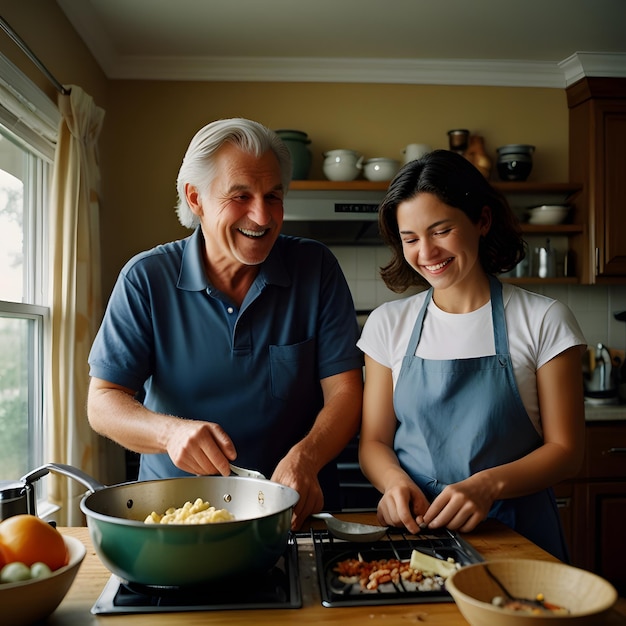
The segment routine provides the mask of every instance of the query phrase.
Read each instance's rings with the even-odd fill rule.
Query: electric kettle
[[[617,403],[617,387],[613,369],[611,357],[608,349],[603,343],[597,343],[595,350],[595,354],[590,358],[589,375],[585,380],[585,397],[590,401],[601,404],[608,404]]]

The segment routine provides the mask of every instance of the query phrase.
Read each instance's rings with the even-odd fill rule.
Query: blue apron
[[[415,356],[428,306],[432,298],[431,287],[416,321],[402,364],[394,395],[394,408],[399,423],[395,435],[394,448],[401,464],[431,502],[447,485],[463,480],[479,471],[519,459],[542,445],[543,441],[531,422],[519,394],[509,352],[501,282],[490,276],[491,301],[496,355],[454,360],[428,360]],[[495,501],[488,516],[498,519],[558,558],[567,562],[568,553],[552,488],[518,498]]]

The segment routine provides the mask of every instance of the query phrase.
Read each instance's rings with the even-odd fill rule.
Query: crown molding
[[[567,87],[585,77],[626,77],[626,54],[618,53],[577,52],[561,62],[559,64],[565,79],[565,86]]]
[[[108,57],[104,71],[110,79],[193,81],[366,83],[504,86],[522,86],[564,88],[565,84],[562,72],[556,63],[491,60],[468,60],[378,59],[279,57],[192,57],[180,58],[158,57],[126,57],[113,60]]]
[[[444,85],[564,88],[585,76],[626,77],[626,53],[585,53],[579,52],[558,63],[502,60],[372,59],[291,57],[133,57],[107,58],[103,68],[110,79],[144,80],[254,82],[305,82]]]

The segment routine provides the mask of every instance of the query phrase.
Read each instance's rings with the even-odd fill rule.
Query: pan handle
[[[105,487],[106,486],[81,470],[70,465],[58,463],[49,463],[30,472],[21,478],[22,483],[30,484],[36,480],[46,475],[51,471],[67,476],[76,480],[88,488],[93,493]]]

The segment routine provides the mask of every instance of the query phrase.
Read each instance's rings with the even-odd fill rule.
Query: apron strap
[[[494,337],[495,351],[497,355],[509,355],[509,346],[507,333],[507,329],[505,321],[504,304],[502,294],[502,283],[496,277],[489,275],[490,285],[490,292],[492,312],[492,319],[494,331]]]

